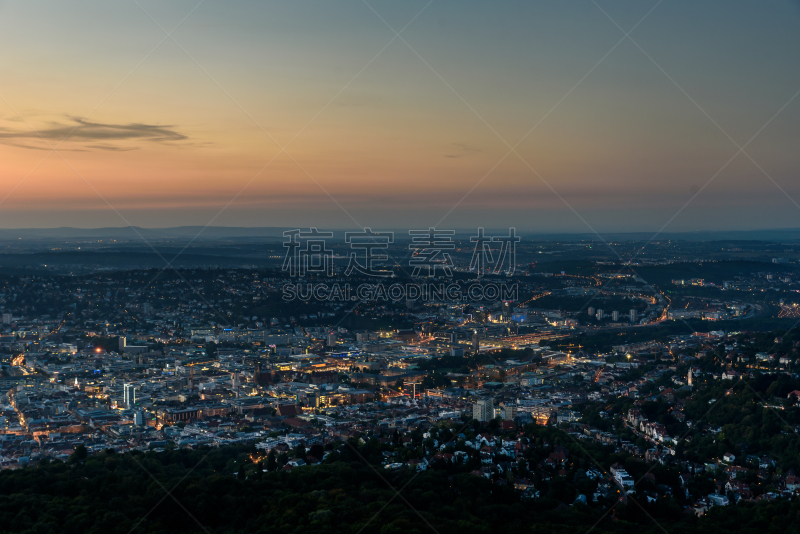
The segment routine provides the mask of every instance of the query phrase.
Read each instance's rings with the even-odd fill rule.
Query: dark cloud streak
[[[170,125],[163,126],[139,123],[115,124],[92,122],[80,118],[68,117],[75,125],[59,125],[35,131],[29,130],[16,130],[8,128],[0,128],[0,143],[6,140],[37,139],[52,140],[60,142],[66,138],[73,141],[95,141],[108,142],[132,140],[139,140],[162,143],[186,141],[189,137],[177,131]],[[133,147],[123,147],[107,144],[89,144],[86,148],[123,151],[136,149]],[[26,146],[12,142],[5,142],[6,145]]]

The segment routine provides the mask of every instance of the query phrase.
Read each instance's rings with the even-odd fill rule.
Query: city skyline
[[[474,0],[105,1],[0,0],[0,531],[44,534],[244,532],[393,534],[505,532],[789,532],[800,513],[800,163],[797,154],[800,107],[800,0],[765,2],[625,0],[479,2]]]
[[[800,193],[795,152],[800,73],[786,68],[796,56],[800,10],[796,2],[754,5],[663,3],[510,4],[501,8],[434,0],[398,5],[386,2],[314,3],[260,6],[243,3],[224,6],[208,2],[102,4],[86,2],[71,5],[0,2],[0,36],[4,73],[0,88],[1,228],[215,225],[253,227],[516,227],[522,231],[581,232],[732,230],[797,227]]]

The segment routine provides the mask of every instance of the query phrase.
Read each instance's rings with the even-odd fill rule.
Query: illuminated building
[[[477,421],[486,422],[494,418],[494,401],[491,399],[484,399],[476,401],[473,405],[473,418],[479,420]]]
[[[123,394],[124,404],[126,408],[130,408],[134,406],[136,401],[136,390],[135,385],[130,383],[126,383],[123,387]]]

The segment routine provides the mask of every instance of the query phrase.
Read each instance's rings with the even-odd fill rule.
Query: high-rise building
[[[130,383],[126,383],[123,387],[124,403],[126,408],[130,409],[135,405],[136,399],[136,391],[135,384]]]
[[[10,313],[3,313],[2,317],[3,323],[4,324],[11,324],[12,322],[12,314]]]
[[[503,419],[507,421],[514,420],[517,415],[517,406],[513,404],[506,404],[503,409]]]
[[[476,401],[473,405],[473,418],[483,422],[487,422],[494,418],[494,404],[493,399],[484,399]]]
[[[593,307],[589,307],[587,311],[588,311],[588,314],[591,318],[591,316],[595,316],[596,312],[595,308]]]
[[[118,340],[119,346],[118,345],[119,353],[124,353],[126,346],[126,337],[124,336],[119,336]]]
[[[404,382],[403,389],[404,393],[414,398],[420,397],[422,393],[423,389],[421,382]]]
[[[472,341],[473,347],[473,351],[476,355],[479,351],[479,336],[477,330],[473,332]]]
[[[630,309],[629,313],[630,321],[631,323],[635,323],[637,320],[637,311],[634,309]]]
[[[143,424],[144,419],[142,410],[138,410],[134,412],[134,424],[138,426],[142,426]]]
[[[239,393],[240,383],[241,385],[239,374],[238,372],[234,372],[231,376],[232,382],[232,388],[237,399],[238,397],[239,399]]]
[[[600,320],[606,317],[605,316],[604,310],[600,309],[598,309],[596,314],[596,318],[599,320]]]
[[[327,336],[327,345],[331,347],[332,347],[336,346],[337,340],[337,334],[334,332],[330,332]]]
[[[616,311],[616,310],[612,312],[612,320],[615,322],[619,320],[619,311]]]

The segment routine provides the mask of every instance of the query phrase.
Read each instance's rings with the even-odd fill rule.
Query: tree
[[[270,472],[277,470],[277,463],[275,449],[271,449],[268,455],[266,466],[266,470]]]
[[[70,460],[71,463],[83,462],[87,458],[88,454],[86,447],[82,443],[75,448],[75,452],[71,455]]]
[[[309,455],[312,456],[318,460],[322,460],[325,451],[322,445],[316,444],[309,449]]]
[[[208,342],[205,346],[206,355],[210,358],[217,358],[218,354],[218,348],[216,343],[212,341],[213,342]]]

